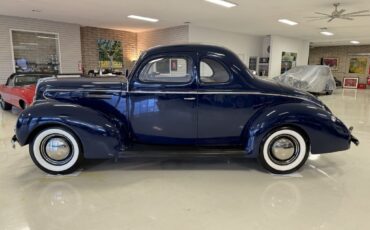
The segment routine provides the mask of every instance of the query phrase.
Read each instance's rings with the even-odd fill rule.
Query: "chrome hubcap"
[[[282,138],[277,140],[273,143],[271,150],[273,155],[273,156],[280,160],[284,161],[290,159],[294,154],[295,150],[294,143],[290,140],[286,138]]]
[[[48,140],[48,141],[45,148],[46,154],[52,159],[58,161],[65,159],[70,154],[71,150],[68,143],[63,139],[61,138],[52,138]]]
[[[281,135],[283,136],[279,136],[272,140],[269,146],[269,155],[271,160],[275,163],[281,165],[287,165],[295,161],[297,158],[299,154],[300,148],[299,142],[292,136],[288,135]]]
[[[40,151],[42,156],[48,163],[59,166],[63,165],[67,163],[72,159],[73,155],[73,147],[70,141],[65,137],[61,135],[51,135],[47,137],[41,142],[40,149]]]

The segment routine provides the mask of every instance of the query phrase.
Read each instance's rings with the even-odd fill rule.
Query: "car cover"
[[[336,89],[336,84],[330,68],[331,67],[320,65],[309,65],[305,66],[299,66],[295,67],[283,74],[272,79],[276,81],[289,86],[309,92],[316,93],[323,93],[330,92]]]

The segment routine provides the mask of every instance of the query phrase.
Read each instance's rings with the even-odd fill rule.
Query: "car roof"
[[[146,56],[150,56],[163,53],[180,52],[202,52],[200,51],[212,52],[236,56],[233,52],[226,48],[218,46],[213,45],[199,44],[194,44],[188,43],[190,44],[180,44],[161,46],[157,46],[149,49],[144,52],[142,56],[144,57]]]

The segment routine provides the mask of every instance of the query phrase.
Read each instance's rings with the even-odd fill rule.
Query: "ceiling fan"
[[[363,10],[354,12],[346,13],[345,14],[346,10],[344,9],[340,9],[339,11],[338,7],[340,6],[340,3],[337,3],[333,4],[335,8],[333,12],[330,14],[323,13],[319,12],[316,12],[314,13],[321,16],[309,17],[307,18],[311,18],[313,19],[309,21],[324,20],[328,20],[329,23],[335,19],[352,20],[354,20],[355,17],[363,17],[370,16],[370,14],[363,14],[370,12],[369,10]]]

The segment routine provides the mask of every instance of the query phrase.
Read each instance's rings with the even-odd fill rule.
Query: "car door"
[[[200,53],[198,64],[198,108],[198,141],[200,145],[238,145],[242,144],[242,134],[245,126],[252,113],[253,103],[253,96],[248,94],[244,85],[240,83],[240,76],[229,66],[233,66],[232,61],[228,60],[226,56],[209,53]]]
[[[194,66],[194,58],[193,53],[177,53],[169,55],[158,55],[142,61],[138,69],[134,74],[130,82],[129,91],[129,118],[135,139],[139,142],[143,143],[166,144],[195,144],[197,137],[197,129],[196,125],[197,121],[197,98],[196,85]]]

